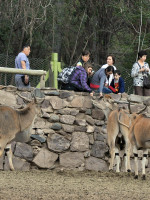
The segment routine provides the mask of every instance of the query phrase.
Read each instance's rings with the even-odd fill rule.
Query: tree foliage
[[[80,57],[83,50],[88,49],[92,52],[92,56],[91,60],[98,66],[106,62],[106,56],[109,54],[114,54],[117,59],[117,63],[120,67],[131,68],[132,64],[136,59],[137,52],[141,49],[146,49],[148,52],[150,48],[149,42],[150,38],[150,15],[149,10],[150,4],[150,0],[98,0],[87,0],[89,1],[81,0],[38,0],[40,1],[32,0],[0,0],[1,5],[0,10],[0,47],[1,45],[0,53],[16,55],[21,49],[24,44],[29,43],[32,49],[31,57],[49,58],[52,52],[59,52],[59,59],[67,65],[74,65]]]

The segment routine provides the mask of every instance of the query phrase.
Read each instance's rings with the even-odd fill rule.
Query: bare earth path
[[[120,174],[113,173],[95,172],[87,172],[65,171],[38,171],[34,170],[29,172],[6,172],[0,171],[0,200],[128,200],[150,200],[150,174],[148,174],[146,181],[142,181],[140,177],[138,181],[133,179],[133,174],[120,173]]]

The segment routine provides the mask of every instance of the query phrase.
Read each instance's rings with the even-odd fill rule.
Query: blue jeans
[[[110,88],[103,87],[102,93],[107,94],[112,93],[112,90],[108,89]],[[96,93],[100,93],[99,88],[97,89],[92,88],[92,90]]]

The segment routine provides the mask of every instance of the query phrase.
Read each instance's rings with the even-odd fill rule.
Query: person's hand
[[[90,94],[90,96],[92,96],[93,98],[94,92],[93,90]]]
[[[100,93],[100,97],[103,97],[103,95],[104,94]]]
[[[142,68],[138,71],[143,72],[145,71],[145,70],[144,66],[143,68]]]
[[[27,75],[25,75],[25,83],[28,84],[29,80],[29,76]]]

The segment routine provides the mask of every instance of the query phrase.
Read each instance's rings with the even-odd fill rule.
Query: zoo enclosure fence
[[[45,59],[37,58],[29,58],[31,69],[36,70],[43,70],[48,71],[50,68],[50,58]],[[133,93],[133,81],[130,74],[131,74],[131,70],[123,67],[119,67],[121,68],[118,68],[121,72],[123,78],[125,82],[125,89],[126,93],[131,94]],[[3,54],[0,54],[0,67],[16,68],[15,67],[15,56],[11,55],[8,56]],[[15,74],[5,73],[0,73],[0,85],[4,85],[6,86],[11,85],[15,86]],[[30,76],[30,80],[31,84],[32,87],[36,87],[40,81],[40,77],[38,76]],[[51,83],[49,79],[45,85],[47,87],[51,87]],[[97,70],[99,70],[95,68],[95,72]],[[50,80],[51,78],[53,77],[49,77]]]

